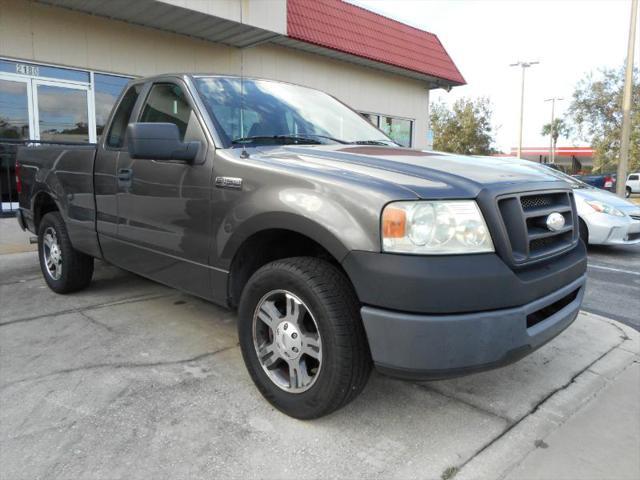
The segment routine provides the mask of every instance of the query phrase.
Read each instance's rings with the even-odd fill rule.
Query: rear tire
[[[340,270],[328,262],[313,257],[297,257],[270,262],[252,275],[242,293],[239,309],[238,330],[243,357],[251,378],[265,399],[285,414],[300,419],[312,419],[326,415],[344,406],[356,397],[366,384],[371,368],[371,361],[366,337],[359,312],[360,304],[349,281]]]
[[[40,266],[46,283],[54,292],[62,294],[69,293],[80,290],[88,286],[91,281],[94,268],[94,258],[78,251],[72,247],[64,221],[58,212],[50,212],[43,217],[38,228],[38,247]]]
[[[625,197],[628,198],[631,196],[632,192],[632,191],[630,187],[626,187],[625,193]]]
[[[585,222],[581,219],[579,219],[579,234],[585,245],[588,246],[589,237],[588,228]]]

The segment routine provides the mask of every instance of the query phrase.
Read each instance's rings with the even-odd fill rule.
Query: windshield
[[[555,176],[560,179],[570,184],[572,188],[576,189],[581,188],[593,188],[587,184],[576,178],[562,172],[556,169],[542,165],[548,173]]]
[[[360,143],[390,145],[398,145],[357,113],[327,94],[313,89],[274,81],[235,78],[213,77],[200,77],[195,79],[198,91],[223,138],[221,139],[228,145],[300,143],[313,144],[342,143]]]

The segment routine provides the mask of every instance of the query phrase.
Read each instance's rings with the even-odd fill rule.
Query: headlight
[[[450,201],[433,201],[395,202],[387,205],[382,212],[382,246],[384,251],[399,253],[424,254],[460,254],[490,252],[494,251],[493,244],[483,217],[475,201],[471,200],[454,200]]]
[[[585,203],[586,203],[597,212],[603,213],[620,217],[624,217],[626,215],[619,210],[609,205],[599,201],[586,201],[585,199]]]

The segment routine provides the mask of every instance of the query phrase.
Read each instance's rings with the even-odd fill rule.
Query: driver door
[[[131,121],[173,123],[178,127],[182,141],[199,141],[201,146],[195,161],[187,162],[178,160],[132,159],[126,150],[120,153],[117,163],[117,197],[118,219],[116,236],[120,245],[118,260],[126,265],[127,269],[160,282],[206,297],[211,297],[209,260],[208,256],[211,233],[211,188],[212,160],[208,152],[207,138],[193,107],[194,103],[189,96],[185,85],[172,81],[154,83],[147,91],[146,97],[139,110],[138,118]]]

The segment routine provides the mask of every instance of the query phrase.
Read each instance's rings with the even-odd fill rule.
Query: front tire
[[[583,241],[586,247],[589,243],[589,235],[588,228],[585,222],[581,219],[579,219],[579,235],[580,237]]]
[[[626,187],[625,193],[625,197],[628,198],[631,196],[632,192],[632,191],[630,187]]]
[[[87,255],[77,251],[72,246],[64,221],[58,212],[50,212],[43,217],[38,228],[38,246],[40,266],[46,283],[54,292],[62,294],[69,293],[80,290],[89,285],[92,277],[94,266],[93,257]]]
[[[259,269],[248,281],[240,301],[238,326],[241,349],[246,366],[253,381],[263,396],[275,407],[287,415],[301,419],[317,418],[337,410],[355,398],[366,384],[371,368],[370,354],[359,312],[359,303],[350,283],[340,270],[326,261],[310,257],[297,257],[272,262]]]

